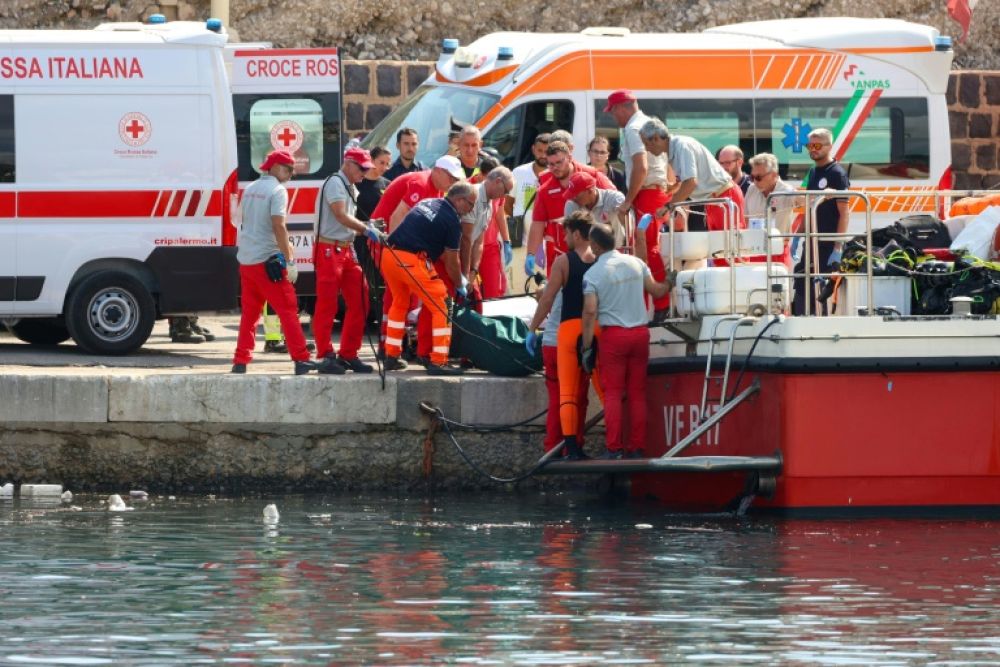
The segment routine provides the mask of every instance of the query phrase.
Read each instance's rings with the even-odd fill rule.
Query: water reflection
[[[152,499],[126,514],[109,514],[95,497],[75,497],[79,512],[60,506],[0,502],[0,622],[0,664],[433,664],[609,664],[738,663],[869,664],[981,663],[1000,661],[1000,544],[995,521],[797,521],[669,516],[652,506],[615,506],[560,495],[475,499],[281,498],[279,524],[262,521],[263,500]]]

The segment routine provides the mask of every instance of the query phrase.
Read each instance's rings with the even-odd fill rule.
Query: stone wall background
[[[952,142],[952,161],[955,187],[959,189],[1000,189],[1000,142],[997,138],[1000,134],[1000,71],[986,72],[967,71],[953,73],[949,81],[948,100]]]
[[[466,44],[482,34],[504,30],[544,32],[577,31],[589,25],[624,26],[636,31],[689,32],[727,23],[780,18],[826,16],[888,17],[905,19],[934,26],[947,35],[958,36],[961,28],[946,15],[946,0],[768,0],[759,3],[742,0],[680,0],[670,3],[647,0],[549,0],[527,3],[520,0],[473,0],[461,3],[450,0],[411,0],[404,2],[377,0],[361,3],[346,0],[231,0],[230,23],[244,41],[270,41],[279,47],[341,46],[345,58],[364,60],[435,60],[442,37],[456,37]],[[158,11],[173,19],[203,19],[209,16],[210,0],[0,0],[0,28],[91,27],[103,21],[141,20]],[[1000,0],[980,0],[975,9],[970,37],[964,44],[956,44],[956,69],[1000,69]]]

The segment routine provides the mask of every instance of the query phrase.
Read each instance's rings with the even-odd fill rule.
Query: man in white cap
[[[272,151],[258,168],[262,175],[245,189],[241,202],[242,227],[239,237],[237,259],[240,264],[241,298],[242,313],[231,373],[244,374],[252,358],[256,328],[266,301],[277,313],[286,337],[288,351],[294,362],[295,375],[305,374],[316,367],[312,361],[298,317],[297,297],[293,285],[297,277],[293,247],[289,239],[286,223],[288,194],[284,185],[292,176],[295,164],[294,156],[285,151]]]
[[[368,287],[354,248],[354,238],[360,234],[378,234],[369,231],[371,223],[365,224],[356,218],[357,185],[373,165],[369,152],[360,148],[350,148],[345,153],[341,169],[326,180],[319,195],[317,233],[313,256],[316,282],[316,301],[312,324],[316,345],[317,358],[323,360],[318,372],[326,374],[343,374],[347,369],[359,373],[370,373],[374,368],[358,358],[367,317]],[[341,335],[339,356],[334,354],[331,340],[333,325],[338,306],[338,297],[342,292],[346,308]]]
[[[428,170],[404,174],[395,179],[385,191],[379,203],[371,215],[372,220],[384,220],[387,224],[386,232],[391,232],[412,208],[422,200],[442,197],[453,184],[465,178],[463,169],[458,158],[446,155],[438,158],[433,167]]]

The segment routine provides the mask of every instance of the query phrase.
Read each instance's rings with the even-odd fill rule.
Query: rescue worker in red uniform
[[[605,412],[606,450],[603,459],[642,458],[646,437],[646,380],[650,340],[645,300],[646,291],[655,298],[668,292],[676,276],[670,276],[666,282],[655,282],[649,268],[638,258],[615,251],[615,235],[608,225],[596,224],[590,228],[590,246],[597,258],[595,263],[585,274],[583,284],[584,302],[582,316],[582,360],[586,368],[595,362],[594,340],[600,330],[600,344],[596,355],[601,374]],[[623,424],[623,399],[627,402],[629,428],[626,434]],[[641,254],[646,252],[644,234],[637,236],[637,249]]]
[[[583,297],[583,277],[595,260],[588,238],[593,219],[588,211],[576,211],[563,220],[565,243],[571,250],[556,258],[551,269],[550,277],[529,326],[530,335],[526,342],[529,352],[534,353],[536,330],[547,316],[557,293],[561,294],[562,300],[557,342],[557,361],[560,425],[566,448],[566,457],[571,460],[587,459],[581,447],[582,425],[586,409],[586,396],[591,379],[599,396],[601,389],[594,368],[583,371],[578,359],[582,329]]]
[[[581,171],[591,175],[600,189],[615,190],[614,185],[607,176],[593,168],[573,160],[571,148],[565,142],[552,140],[546,150],[548,172],[541,175],[532,215],[532,221],[528,237],[528,245],[529,253],[525,262],[525,271],[529,276],[535,273],[535,258],[531,251],[538,248],[544,238],[546,242],[546,266],[547,274],[551,272],[552,263],[557,256],[566,252],[565,240],[559,228],[563,218],[569,179],[573,174]]]
[[[386,354],[385,369],[389,371],[405,369],[408,365],[400,358],[410,297],[414,295],[422,301],[432,316],[432,344],[427,372],[431,375],[453,375],[461,373],[461,368],[447,365],[452,331],[446,299],[450,291],[433,265],[440,258],[458,298],[464,299],[468,296],[467,282],[462,274],[459,255],[462,233],[461,217],[468,214],[476,204],[475,186],[460,181],[450,188],[445,198],[426,200],[414,207],[386,240],[380,267],[393,300],[387,317]]]
[[[341,169],[324,183],[318,196],[317,207],[318,212],[317,237],[314,246],[314,263],[316,283],[316,301],[312,324],[317,358],[323,360],[318,372],[325,374],[342,374],[347,370],[359,373],[371,373],[374,367],[362,362],[358,356],[367,319],[368,301],[368,286],[354,248],[355,237],[366,232],[369,226],[357,219],[357,184],[363,180],[367,171],[374,166],[368,151],[360,148],[350,148],[344,155]],[[346,308],[341,334],[339,355],[334,354],[331,338],[340,293],[343,295]]]
[[[285,151],[272,151],[258,168],[262,175],[245,190],[241,202],[242,228],[239,237],[237,256],[240,266],[241,294],[241,320],[231,373],[244,374],[252,357],[256,329],[265,302],[269,303],[280,319],[286,338],[288,351],[294,362],[294,373],[299,376],[315,369],[298,316],[297,298],[293,285],[298,273],[294,263],[294,250],[290,241],[286,225],[288,194],[284,185],[292,176],[295,164],[294,156]]]

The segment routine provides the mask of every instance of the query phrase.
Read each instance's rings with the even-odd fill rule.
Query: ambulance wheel
[[[21,320],[11,327],[12,334],[20,340],[31,344],[53,346],[69,339],[70,334],[64,322],[59,318],[30,318]]]
[[[69,333],[80,348],[91,354],[121,355],[129,353],[141,347],[149,337],[155,321],[155,302],[145,286],[137,279],[129,274],[117,271],[101,271],[84,278],[71,293],[66,305],[66,319]]]

